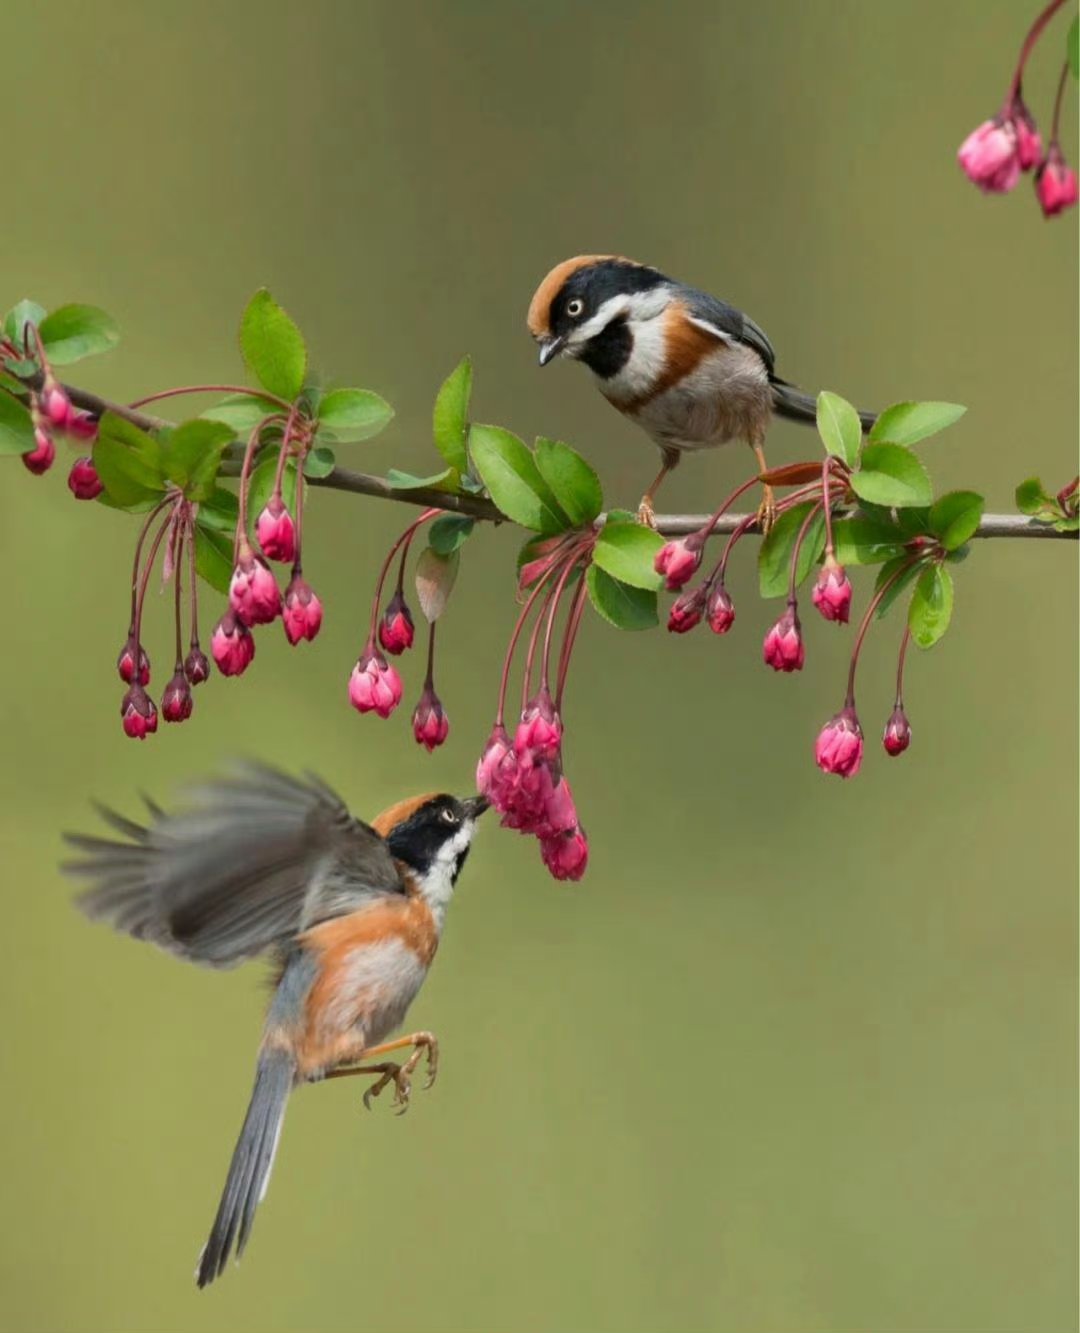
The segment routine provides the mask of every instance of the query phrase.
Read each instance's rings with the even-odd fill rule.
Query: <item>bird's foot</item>
[[[777,514],[777,505],[772,485],[764,484],[762,498],[757,510],[757,521],[763,536],[767,536],[775,522]]]
[[[396,1086],[393,1101],[398,1114],[403,1114],[408,1108],[411,1092],[411,1081],[406,1067],[390,1062],[380,1067],[382,1071],[381,1075],[363,1094],[363,1103],[366,1109],[370,1111],[372,1098],[378,1097],[384,1089],[392,1083]]]
[[[655,531],[657,527],[655,512],[651,496],[647,495],[642,498],[637,513],[637,518],[639,523]]]

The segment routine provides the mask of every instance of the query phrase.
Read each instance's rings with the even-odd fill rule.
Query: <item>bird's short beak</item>
[[[488,809],[490,804],[487,798],[482,795],[464,800],[462,803],[470,817],[476,819]]]
[[[540,341],[539,362],[541,367],[545,366],[564,349],[566,340],[564,336],[544,338]]]

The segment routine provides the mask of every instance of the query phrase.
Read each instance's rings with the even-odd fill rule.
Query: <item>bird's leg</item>
[[[669,472],[673,470],[680,460],[680,452],[676,449],[661,446],[661,451],[663,463],[661,469],[646,491],[641,500],[638,511],[638,521],[655,530],[656,524],[653,502],[655,495]]]
[[[763,482],[762,498],[757,511],[757,518],[763,535],[767,535],[775,522],[776,512],[776,503],[773,489],[770,484]],[[768,472],[768,467],[765,456],[763,439],[752,442],[751,446],[757,460],[760,473]]]
[[[411,1076],[420,1060],[427,1053],[427,1074],[423,1089],[428,1090],[433,1084],[437,1075],[439,1050],[436,1038],[430,1032],[422,1031],[363,1050],[356,1058],[365,1059],[412,1047],[413,1052],[403,1065],[389,1062],[372,1065],[354,1065],[329,1071],[325,1077],[342,1077],[368,1073],[381,1075],[364,1093],[363,1102],[369,1110],[371,1098],[378,1096],[391,1081],[395,1086],[395,1104],[400,1115],[408,1108],[411,1092]]]

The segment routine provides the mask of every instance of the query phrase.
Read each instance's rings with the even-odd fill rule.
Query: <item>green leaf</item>
[[[46,314],[45,309],[35,302],[25,299],[16,304],[5,316],[3,330],[7,337],[24,351],[23,334],[26,323],[40,325]]]
[[[428,533],[429,546],[437,555],[448,556],[459,549],[469,537],[475,525],[475,520],[467,516],[448,514],[436,519]]]
[[[433,435],[436,446],[448,464],[463,473],[467,470],[468,462],[466,445],[468,428],[468,415],[472,384],[472,360],[466,355],[442,385],[436,397],[433,413]]]
[[[318,413],[319,425],[332,432],[338,440],[358,441],[372,437],[384,429],[395,414],[390,404],[376,393],[365,390],[344,388],[331,391],[321,400]]]
[[[791,562],[799,532],[804,521],[817,502],[806,501],[780,515],[766,538],[762,541],[758,556],[759,590],[763,598],[784,596],[788,593]],[[823,551],[825,539],[823,510],[819,511],[810,522],[800,550],[796,570],[796,587],[804,581]]]
[[[926,649],[934,645],[947,630],[953,610],[953,583],[949,571],[942,565],[934,564],[923,569],[916,584],[909,608],[908,621],[913,641],[921,648]]]
[[[444,612],[457,575],[460,562],[460,554],[456,549],[448,555],[439,554],[429,546],[421,554],[416,564],[415,583],[420,607],[429,623],[435,622]]]
[[[879,572],[875,582],[874,595],[880,592],[895,575],[899,575],[884,594],[878,605],[876,613],[878,618],[883,618],[896,600],[918,575],[925,566],[916,561],[912,561],[910,554],[906,553],[887,562]]]
[[[272,444],[262,450],[251,474],[247,514],[252,528],[273,493],[280,450],[278,445]],[[282,499],[290,514],[295,518],[296,502],[297,467],[295,458],[291,457],[286,461],[282,477]]]
[[[226,423],[238,434],[248,434],[268,416],[282,413],[280,405],[268,399],[252,394],[235,394],[227,397],[200,415],[205,418]]]
[[[964,406],[942,402],[903,402],[889,407],[879,415],[868,436],[871,443],[885,442],[896,445],[910,445],[941,431],[963,416],[967,410]]]
[[[615,507],[607,511],[605,518],[606,523],[627,522],[638,522],[637,515],[634,511]]]
[[[663,538],[653,530],[638,522],[607,522],[600,532],[593,553],[593,563],[620,582],[645,590],[659,590],[663,585],[663,580],[654,567],[656,556],[665,544]]]
[[[195,552],[197,574],[219,592],[228,593],[233,567],[234,542],[232,535],[206,525],[201,510],[195,528]]]
[[[243,314],[240,331],[240,345],[246,363],[263,388],[283,399],[290,401],[296,398],[303,387],[307,366],[307,353],[303,338],[294,322],[274,300],[267,289],[263,288],[255,293]]]
[[[33,450],[36,446],[35,435],[32,421],[28,408],[6,391],[0,390],[0,455],[9,454],[20,454]]]
[[[859,471],[852,473],[851,485],[857,495],[870,502],[891,507],[929,505],[932,501],[932,488],[929,476],[919,458],[909,449],[893,443],[872,443],[863,449]]]
[[[571,524],[538,469],[532,453],[516,435],[499,427],[472,424],[469,433],[469,453],[475,467],[499,510],[511,520],[535,531],[554,532],[566,529]]]
[[[937,500],[930,509],[929,518],[931,532],[936,536],[946,551],[956,550],[971,538],[977,530],[985,507],[985,498],[974,492],[961,490],[946,493]]]
[[[182,490],[187,499],[199,501],[207,499],[214,490],[223,451],[233,439],[233,430],[225,423],[199,418],[182,423],[171,432],[163,450],[166,476]]]
[[[328,476],[334,469],[336,462],[334,451],[330,447],[323,445],[310,450],[306,456],[304,464],[304,476],[317,479]]]
[[[119,329],[115,322],[105,311],[91,305],[69,304],[53,310],[40,323],[39,332],[50,362],[55,365],[71,364],[88,356],[111,350],[120,340]]]
[[[100,420],[98,435],[92,450],[93,461],[106,491],[113,502],[121,508],[143,504],[147,499],[160,498],[166,487],[166,483],[161,446],[155,438],[113,412],[106,412]]]
[[[617,628],[625,630],[644,630],[654,627],[658,622],[656,592],[628,585],[612,577],[594,564],[589,566],[586,575],[586,585],[589,598],[594,608],[601,617]]]
[[[1017,507],[1022,514],[1033,516],[1054,506],[1054,498],[1046,493],[1039,478],[1035,477],[1026,480],[1016,487],[1015,498]]]
[[[458,474],[454,468],[448,468],[439,473],[426,477],[419,477],[392,467],[387,473],[386,480],[394,489],[403,490],[420,489],[424,488],[440,490],[452,493],[457,490]]]
[[[208,527],[234,536],[238,518],[238,498],[235,493],[220,487],[215,487],[206,499],[199,503],[198,512],[199,521]]]
[[[930,518],[930,506],[923,505],[901,508],[897,511],[896,518],[897,525],[906,540],[921,535],[931,535]]]
[[[1075,16],[1068,30],[1066,38],[1066,48],[1068,65],[1074,78],[1080,78],[1080,16]]]
[[[823,390],[817,397],[817,424],[820,436],[829,453],[842,459],[850,468],[856,465],[862,441],[862,427],[857,411],[852,404],[838,394]]]
[[[537,468],[574,527],[584,527],[593,523],[601,511],[603,503],[601,484],[595,471],[581,455],[564,443],[538,437],[534,453]]]
[[[836,559],[843,565],[869,565],[891,560],[902,553],[904,538],[897,526],[889,521],[875,517],[856,516],[835,521],[833,525],[834,546]]]
[[[26,387],[22,381],[15,376],[0,370],[0,389],[4,389],[11,393],[21,395],[26,393]]]

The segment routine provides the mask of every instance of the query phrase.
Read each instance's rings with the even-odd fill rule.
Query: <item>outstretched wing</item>
[[[680,288],[680,293],[686,301],[690,318],[700,327],[712,332],[721,340],[739,342],[750,347],[760,355],[771,377],[775,367],[775,352],[766,334],[755,321],[738,309],[719,299],[693,288]]]
[[[351,816],[341,799],[317,778],[296,779],[268,767],[249,765],[232,775],[198,786],[186,807],[170,815],[148,801],[150,819],[145,827],[103,808],[102,815],[123,840],[79,834],[65,834],[66,841],[83,854],[63,867],[71,873],[89,878],[94,885],[76,901],[88,916],[189,959],[213,966],[228,966],[284,943],[316,922],[356,910],[374,897],[405,892],[401,877],[385,841],[373,828]]]

